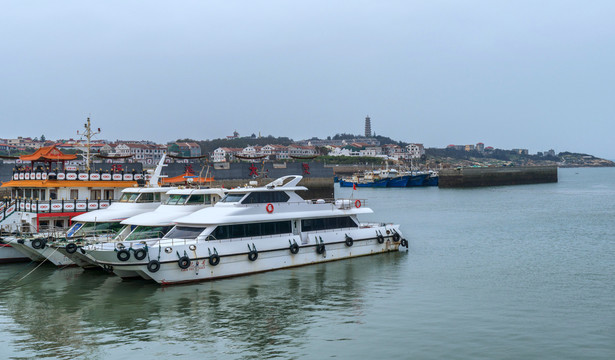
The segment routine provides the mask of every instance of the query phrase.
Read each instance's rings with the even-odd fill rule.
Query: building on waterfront
[[[406,146],[406,158],[409,159],[420,159],[424,154],[425,156],[425,149],[423,144],[421,144],[413,143]]]
[[[484,143],[480,142],[476,144],[475,149],[479,152],[483,153],[485,148]]]
[[[148,165],[152,166],[158,163],[165,152],[166,154],[167,147],[164,145],[153,144],[137,143],[120,143],[115,148],[115,155],[124,156],[132,155],[133,161],[142,163],[144,165]]]
[[[529,154],[529,150],[527,149],[514,149],[510,150],[518,154],[523,155],[527,155]]]
[[[366,116],[365,121],[365,137],[368,138],[372,136],[371,124],[371,120],[369,116]]]
[[[174,153],[180,156],[189,157],[197,157],[201,156],[201,148],[197,143],[193,142],[176,142],[172,143],[168,143],[167,148],[169,153]]]
[[[240,148],[218,147],[220,148],[215,149],[211,157],[214,163],[215,162],[228,162],[234,160],[234,156],[242,153],[244,149]]]

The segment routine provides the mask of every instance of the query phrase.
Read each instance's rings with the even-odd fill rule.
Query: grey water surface
[[[409,189],[336,189],[336,196],[360,198],[375,211],[361,220],[400,223],[410,245],[408,251],[371,256],[212,282],[166,287],[143,281],[124,281],[101,272],[69,268],[58,270],[45,264],[19,282],[15,281],[35,268],[36,264],[0,265],[0,358],[17,359],[233,359],[266,358],[293,359],[351,358],[434,359],[614,359],[615,351],[615,168],[559,169],[559,183],[470,189],[413,188]]]

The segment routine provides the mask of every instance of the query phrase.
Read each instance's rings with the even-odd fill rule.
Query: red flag
[[[356,190],[356,183],[353,183],[353,190]]]

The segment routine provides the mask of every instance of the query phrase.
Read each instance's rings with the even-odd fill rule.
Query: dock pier
[[[439,187],[444,188],[461,188],[491,186],[518,185],[527,184],[552,183],[558,181],[558,173],[557,166],[515,167],[472,167],[445,169],[440,170],[439,175]]]

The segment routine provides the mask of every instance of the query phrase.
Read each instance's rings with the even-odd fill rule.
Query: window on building
[[[94,190],[94,189],[90,191],[90,200],[99,200],[101,197],[101,190]]]

